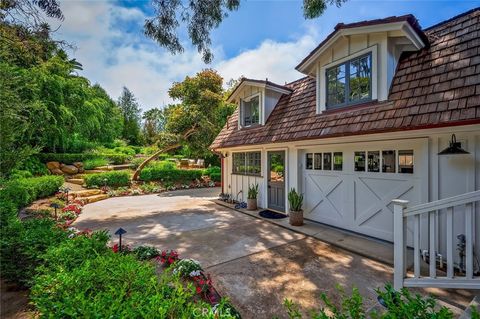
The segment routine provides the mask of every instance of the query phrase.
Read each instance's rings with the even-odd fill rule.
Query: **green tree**
[[[143,113],[143,119],[144,121],[143,126],[143,130],[144,140],[147,145],[150,145],[154,143],[159,133],[164,130],[166,118],[165,120],[165,114],[163,110],[156,108],[152,109],[148,110]]]
[[[123,117],[123,128],[122,137],[130,143],[134,145],[140,145],[140,118],[141,110],[139,105],[133,93],[125,86],[121,95],[118,100],[118,105],[122,111]]]
[[[240,5],[240,0],[193,0],[186,2],[179,0],[152,0],[152,4],[154,9],[154,17],[146,20],[144,27],[144,33],[149,37],[156,41],[161,46],[165,47],[173,54],[182,53],[184,50],[178,35],[178,29],[182,27],[186,28],[189,37],[192,43],[202,55],[203,59],[205,63],[209,63],[213,60],[213,55],[210,48],[211,44],[210,34],[213,29],[217,28],[220,24],[228,15],[228,13],[238,9]],[[326,9],[328,5],[335,5],[339,7],[345,0],[303,0],[303,10],[305,19],[313,19],[319,17]]]
[[[158,136],[157,142],[160,149],[140,165],[132,178],[136,180],[144,166],[160,154],[182,147],[186,147],[193,154],[199,156],[210,154],[208,147],[225,123],[226,117],[230,115],[233,110],[232,106],[224,103],[224,91],[222,86],[223,80],[217,72],[211,69],[207,69],[197,73],[194,77],[187,76],[182,82],[178,82],[173,84],[169,91],[170,98],[181,103],[171,105],[164,110],[166,119],[165,128]]]

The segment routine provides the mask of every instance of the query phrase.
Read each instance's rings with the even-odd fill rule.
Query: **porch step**
[[[95,202],[106,199],[109,197],[107,194],[97,194],[99,195],[95,195],[86,197],[78,197],[77,199],[81,200],[82,201],[86,204],[94,203]]]
[[[69,179],[68,182],[79,185],[83,185],[84,184],[84,180],[80,178],[71,178],[73,179]]]
[[[458,318],[461,319],[467,319],[472,318],[472,307],[476,308],[477,312],[479,312],[480,314],[480,295],[477,295],[471,302],[460,317]]]
[[[70,193],[73,194],[77,196],[78,197],[87,197],[102,194],[102,191],[99,189],[87,189],[89,190],[74,191]]]

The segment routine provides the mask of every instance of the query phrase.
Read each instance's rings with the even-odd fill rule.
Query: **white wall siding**
[[[480,189],[480,125],[470,125],[457,127],[367,135],[262,145],[258,146],[238,147],[222,151],[228,153],[225,163],[224,186],[226,192],[232,194],[235,198],[239,190],[243,191],[243,199],[246,199],[249,184],[258,183],[260,188],[258,203],[260,207],[267,207],[266,193],[267,187],[267,151],[272,150],[284,150],[286,154],[286,193],[292,186],[304,192],[304,155],[307,150],[319,150],[344,151],[344,167],[345,173],[353,167],[353,155],[354,149],[363,150],[373,149],[386,150],[390,144],[392,149],[406,149],[417,141],[422,141],[420,150],[415,151],[415,171],[420,175],[416,177],[415,191],[418,196],[418,200],[411,203],[427,202],[449,197]],[[261,151],[262,157],[262,173],[260,177],[232,175],[232,151]],[[458,141],[462,142],[462,147],[472,153],[468,155],[452,156],[438,156],[437,153],[448,146],[452,133],[456,134]],[[352,190],[348,188],[343,191],[343,205],[352,206],[352,210],[359,210],[355,205],[361,205],[361,201],[352,200]],[[463,233],[465,226],[463,218],[454,219],[454,229],[455,235]],[[479,217],[480,207],[475,207],[476,211],[475,220],[477,243],[480,238],[480,222]],[[426,243],[428,236],[428,230],[425,219],[421,225],[425,230],[422,234],[422,242]],[[437,222],[439,232],[445,225],[444,214],[440,213]],[[441,254],[445,252],[445,240],[441,240],[438,249]],[[375,174],[379,174],[378,178],[383,178],[384,173],[368,173],[363,175],[375,178]],[[477,256],[480,256],[480,245],[476,245]],[[351,172],[352,178],[359,174]],[[319,174],[328,175],[329,173],[321,172]]]

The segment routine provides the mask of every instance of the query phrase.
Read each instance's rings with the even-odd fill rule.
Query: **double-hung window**
[[[246,127],[254,125],[259,124],[260,116],[260,95],[256,95],[246,99],[241,99],[241,106],[242,126]]]
[[[371,100],[372,96],[372,57],[371,53],[368,53],[335,66],[327,69],[326,72],[326,105],[327,109],[337,108],[349,105],[351,105]]]

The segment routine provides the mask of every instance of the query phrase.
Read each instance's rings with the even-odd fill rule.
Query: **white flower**
[[[70,239],[75,237],[75,233],[73,233],[69,235],[68,238],[70,238]]]
[[[190,272],[189,276],[192,277],[200,276],[200,270],[197,270]]]

